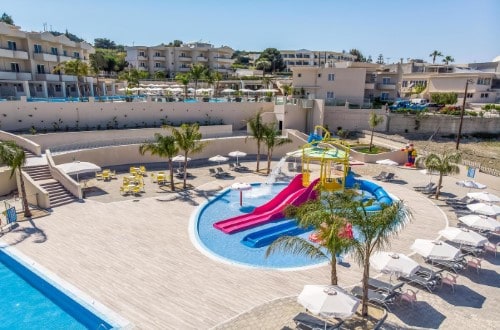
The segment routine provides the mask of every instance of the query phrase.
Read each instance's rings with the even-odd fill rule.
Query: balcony
[[[47,53],[34,53],[34,59],[37,60],[51,62],[58,62],[58,56],[53,54]]]
[[[186,61],[191,62],[192,60],[191,56],[181,55],[178,56],[178,61]]]
[[[158,61],[165,61],[166,59],[166,57],[164,56],[153,56],[153,60]]]
[[[232,60],[231,58],[227,57],[219,57],[215,56],[214,59],[215,61],[222,62],[231,62]]]
[[[62,78],[60,80],[63,82],[76,82],[78,80],[77,76],[69,75],[62,74],[60,77]]]
[[[50,81],[54,82],[55,81],[59,81],[59,75],[55,74],[41,74],[41,73],[35,75],[35,79],[38,81]]]
[[[137,58],[137,60],[142,61],[147,61],[148,59],[148,57],[147,56],[143,56],[139,55]]]
[[[60,55],[58,56],[59,62],[66,62],[72,60],[73,60],[73,58],[69,56],[64,55]]]
[[[0,80],[17,80],[17,77],[16,72],[6,71],[0,71]]]
[[[28,58],[28,52],[24,51],[17,50],[3,49],[4,48],[0,49],[0,57],[9,58],[19,59],[23,60],[27,60]]]
[[[382,90],[394,90],[396,89],[396,85],[394,84],[388,84],[378,83],[377,85],[377,89]]]
[[[375,88],[375,83],[365,83],[365,89],[372,90],[376,89]]]
[[[181,72],[188,72],[190,71],[190,67],[180,67],[179,70]]]
[[[32,80],[32,74],[29,72],[16,72],[16,76],[17,80],[26,81]]]
[[[199,62],[206,62],[209,60],[205,57],[203,56],[200,56],[196,57],[196,60]]]

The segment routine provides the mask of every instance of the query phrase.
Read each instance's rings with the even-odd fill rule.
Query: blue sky
[[[490,61],[500,54],[500,0],[361,0],[354,1],[320,0],[252,0],[135,0],[98,0],[69,1],[65,0],[1,0],[0,12],[7,12],[23,30],[43,31],[44,25],[57,31],[68,31],[92,43],[95,38],[108,38],[119,44],[152,46],[178,39],[185,41],[204,40],[217,46],[226,45],[234,49],[261,51],[266,48],[347,51],[356,47],[366,56],[371,55],[374,60],[381,53],[389,63],[404,58],[420,58],[431,62],[429,55],[434,49],[455,58],[456,63]]]

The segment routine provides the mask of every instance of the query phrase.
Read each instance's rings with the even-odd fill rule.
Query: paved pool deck
[[[234,177],[223,180],[208,176],[208,166],[190,170],[195,177],[188,181],[194,188],[188,192],[170,192],[166,189],[146,180],[146,192],[140,196],[119,196],[120,179],[109,182],[90,180],[87,200],[55,208],[49,216],[20,223],[18,228],[2,236],[1,240],[13,246],[48,269],[132,322],[139,329],[205,329],[218,326],[222,328],[277,329],[290,324],[294,309],[283,303],[284,308],[257,308],[277,299],[297,295],[305,284],[329,284],[329,265],[307,270],[288,271],[252,269],[220,263],[205,256],[191,242],[189,232],[189,219],[199,206],[219,191],[235,182],[263,182],[266,177],[250,173],[234,173]],[[388,323],[395,328],[422,327],[426,328],[459,329],[464,327],[486,329],[500,329],[500,292],[499,259],[490,254],[486,256],[479,274],[466,270],[460,274],[455,294],[445,286],[432,295],[419,290],[418,296],[419,302],[414,306],[397,306],[389,316]],[[385,167],[378,165],[364,165],[353,169],[368,178],[382,170],[396,172],[396,180],[390,183],[380,183],[387,191],[403,200],[410,207],[414,219],[391,243],[391,250],[411,254],[410,247],[415,238],[435,239],[439,236],[438,231],[457,222],[456,217],[443,203],[413,190],[413,185],[424,185],[429,181],[429,177],[410,169]],[[346,287],[356,285],[361,279],[360,267],[350,260],[346,260],[349,266],[338,266],[339,285]],[[470,190],[455,185],[456,180],[465,179],[465,174],[453,177],[445,177],[443,191],[445,196],[462,196]],[[488,191],[500,194],[500,177],[478,176],[477,180],[489,185]],[[413,256],[418,262],[423,262],[419,257]],[[247,321],[238,324],[242,317]],[[252,169],[255,163],[247,163]]]

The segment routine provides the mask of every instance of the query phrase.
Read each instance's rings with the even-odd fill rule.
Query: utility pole
[[[462,128],[463,122],[463,117],[464,117],[466,101],[468,89],[468,84],[474,82],[470,79],[467,79],[466,82],[464,95],[462,107],[461,111],[460,120],[457,137],[456,144],[456,150],[459,150],[459,146],[461,135]]]

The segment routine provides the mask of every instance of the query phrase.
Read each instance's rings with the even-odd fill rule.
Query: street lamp
[[[456,150],[458,150],[461,136],[462,127],[464,114],[465,113],[466,97],[467,99],[468,84],[471,83],[472,85],[473,81],[472,79],[467,79],[466,82],[464,95],[462,107],[461,111],[460,120],[457,137],[456,144]]]

